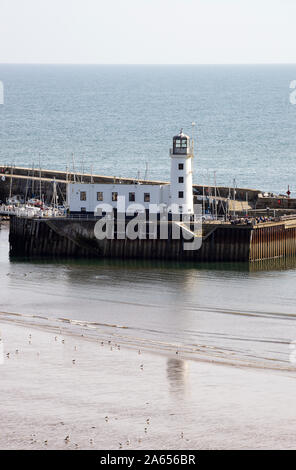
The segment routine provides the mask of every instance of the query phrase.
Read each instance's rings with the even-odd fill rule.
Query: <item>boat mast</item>
[[[40,151],[39,153],[39,184],[40,182],[39,189],[40,194],[39,196],[39,200],[42,201],[42,188],[41,173],[41,164]]]

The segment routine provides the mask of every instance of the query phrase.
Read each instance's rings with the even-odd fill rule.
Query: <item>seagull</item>
[[[70,441],[69,435],[67,435],[64,440],[66,444],[67,443]]]

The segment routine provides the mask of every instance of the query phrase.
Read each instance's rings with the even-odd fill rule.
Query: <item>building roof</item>
[[[187,135],[183,133],[183,129],[181,129],[178,135],[177,135],[173,137],[174,141],[175,139],[184,138],[189,139],[191,138]]]

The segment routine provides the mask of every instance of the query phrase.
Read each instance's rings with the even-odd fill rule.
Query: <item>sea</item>
[[[291,83],[296,79],[296,65],[192,66],[0,65],[0,80],[3,84],[4,102],[0,106],[0,163],[63,170],[67,169],[113,176],[137,177],[169,181],[169,155],[172,139],[181,129],[195,139],[194,178],[194,183],[211,184],[251,188],[283,194],[289,189],[296,197],[296,107],[293,103]],[[0,310],[12,318],[83,329],[94,337],[103,333],[123,342],[145,346],[155,350],[164,349],[194,358],[275,369],[293,369],[296,334],[296,262],[292,260],[279,260],[258,264],[189,264],[112,260],[34,260],[9,258],[8,227],[2,226],[0,233]]]

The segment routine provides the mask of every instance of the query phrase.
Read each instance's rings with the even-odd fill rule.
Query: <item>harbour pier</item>
[[[95,225],[98,219],[93,217],[85,218],[54,218],[44,219],[20,217],[12,217],[10,224],[10,252],[12,256],[39,257],[55,257],[59,258],[76,257],[107,258],[171,260],[205,262],[251,262],[296,256],[296,218],[283,218],[277,221],[248,224],[234,224],[216,221],[202,224],[202,243],[200,249],[194,250],[184,250],[184,237],[177,239],[172,239],[169,228],[169,239],[149,239],[148,232],[146,238],[133,240],[117,238],[116,231],[113,239],[98,240],[95,236]]]

